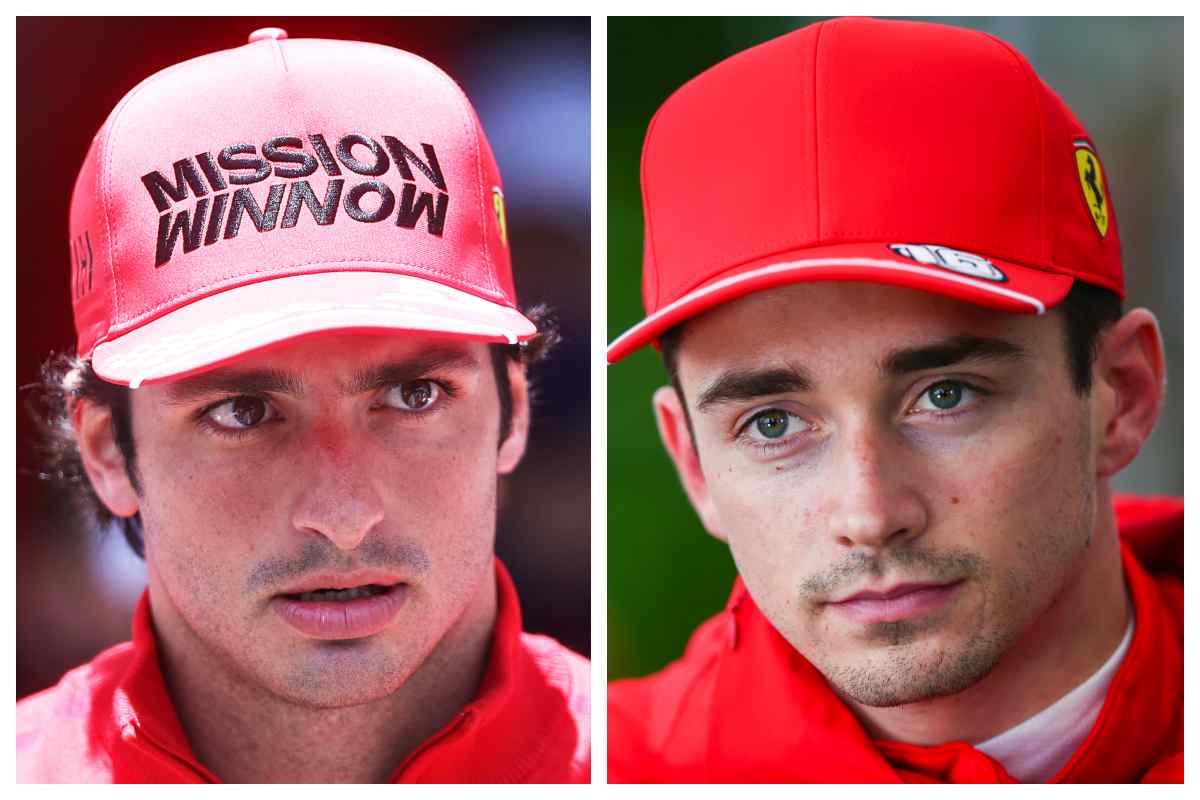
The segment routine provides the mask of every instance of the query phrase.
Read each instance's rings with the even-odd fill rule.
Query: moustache
[[[430,558],[420,546],[410,540],[386,541],[378,539],[364,543],[355,549],[353,558],[326,540],[310,541],[297,555],[267,560],[255,566],[247,580],[247,593],[257,593],[314,573],[350,572],[367,567],[382,569],[418,576],[428,572],[431,565]]]
[[[986,572],[986,563],[977,554],[961,550],[937,552],[915,549],[903,549],[878,554],[852,553],[818,573],[803,579],[799,585],[800,597],[805,600],[818,601],[841,594],[866,578],[881,580],[886,578],[903,577],[904,581],[942,583],[977,577]]]

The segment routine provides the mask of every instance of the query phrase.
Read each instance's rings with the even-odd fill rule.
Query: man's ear
[[[1165,368],[1162,342],[1156,318],[1150,311],[1140,308],[1129,312],[1101,334],[1093,371],[1093,410],[1098,438],[1096,469],[1099,477],[1107,478],[1120,471],[1134,459],[1151,433],[1160,415],[1165,395]]]
[[[139,500],[127,473],[125,459],[116,442],[110,408],[84,399],[71,400],[70,415],[84,468],[97,495],[112,514],[119,517],[130,517],[139,512]]]
[[[512,359],[506,358],[511,398],[511,425],[509,435],[500,446],[498,455],[497,470],[498,474],[507,474],[513,471],[521,461],[527,445],[530,418],[528,382],[524,365]]]
[[[722,532],[717,511],[711,497],[681,399],[673,387],[667,386],[657,390],[653,397],[653,404],[659,432],[665,447],[674,462],[685,490],[690,501],[708,532],[721,541],[727,540]]]

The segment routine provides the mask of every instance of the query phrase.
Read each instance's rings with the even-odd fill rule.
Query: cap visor
[[[650,342],[674,326],[709,309],[753,292],[789,284],[814,281],[855,281],[890,285],[930,292],[973,304],[1010,312],[1040,314],[1060,303],[1074,282],[1073,277],[992,258],[986,259],[1003,274],[995,279],[974,277],[954,269],[923,263],[897,255],[887,244],[853,244],[796,251],[749,263],[725,272],[658,310],[614,340],[608,347],[607,360],[611,365]]]
[[[177,378],[209,369],[256,350],[313,333],[348,330],[402,331],[516,344],[537,334],[535,325],[513,308],[485,300],[461,290],[413,276],[388,273],[343,271],[283,277],[236,287],[190,303],[117,338],[99,344],[92,353],[93,370],[104,380],[131,386]]]

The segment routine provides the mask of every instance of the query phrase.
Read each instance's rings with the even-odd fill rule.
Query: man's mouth
[[[327,577],[294,587],[301,591],[277,594],[270,602],[270,606],[283,621],[302,635],[314,639],[332,640],[364,638],[381,632],[391,625],[408,598],[411,587],[407,582],[386,583],[365,581],[370,579],[339,580],[335,577]]]
[[[304,602],[343,602],[380,595],[390,591],[395,587],[379,584],[370,584],[346,589],[321,589],[286,595],[288,599]]]
[[[926,615],[942,607],[952,598],[963,582],[959,580],[944,584],[930,583],[916,583],[902,584],[887,588],[862,590],[842,599],[827,603],[826,607],[854,622],[868,625],[886,622],[896,622]]]

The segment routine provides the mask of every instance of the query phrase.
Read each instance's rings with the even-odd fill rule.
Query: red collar
[[[789,645],[761,614],[739,578],[727,608],[728,645],[717,659],[704,779],[713,782],[1014,782],[1001,765],[963,741],[932,747],[872,741],[847,707],[840,701],[814,667]],[[1182,582],[1152,578],[1123,542],[1122,552],[1125,574],[1137,617],[1136,631],[1129,650],[1107,694],[1101,714],[1089,737],[1054,780],[1066,782],[1124,782],[1140,780],[1153,769],[1171,776],[1177,751],[1180,778],[1182,773]]]
[[[546,679],[547,664],[557,664],[548,656],[551,649],[561,647],[539,637],[522,638],[519,602],[511,578],[498,559],[496,563],[498,610],[487,667],[478,694],[454,719],[404,760],[390,778],[391,782],[517,782],[544,768],[549,750],[571,752],[576,725],[567,724],[562,689]],[[132,658],[114,690],[111,722],[117,726],[110,748],[114,777],[148,781],[152,775],[161,780],[218,782],[218,778],[198,762],[175,711],[159,665],[148,600],[144,592],[134,613]],[[565,758],[560,780],[567,780]],[[538,648],[548,652],[540,659]]]

